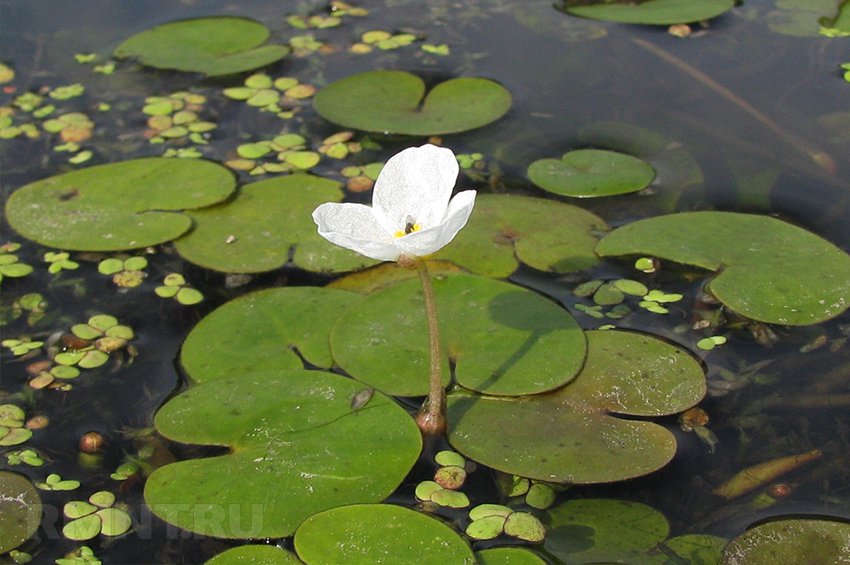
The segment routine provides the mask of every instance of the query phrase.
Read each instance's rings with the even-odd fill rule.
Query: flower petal
[[[397,239],[396,243],[405,255],[409,255],[421,257],[434,253],[449,243],[465,225],[472,211],[477,191],[470,190],[461,192],[454,196],[449,204],[447,216],[444,222],[436,227],[412,233]]]
[[[373,193],[373,210],[378,221],[391,233],[404,229],[409,217],[424,230],[437,226],[444,220],[448,204],[459,170],[459,166],[453,153],[450,149],[429,145],[406,149],[389,159],[381,171],[376,181]]]
[[[376,219],[370,207],[361,204],[347,203],[325,203],[315,209],[312,216],[314,221],[317,225],[319,235],[335,244],[357,252],[370,258],[385,261],[395,261],[402,251],[396,244],[397,240],[391,236]]]

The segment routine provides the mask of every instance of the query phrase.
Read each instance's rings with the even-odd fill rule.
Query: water
[[[515,2],[498,0],[462,2],[363,1],[371,16],[314,34],[342,48],[335,55],[288,58],[271,69],[273,76],[291,75],[319,85],[361,70],[388,68],[410,70],[432,81],[458,75],[487,76],[505,85],[515,97],[510,114],[492,126],[444,139],[457,152],[480,151],[502,168],[493,190],[543,195],[523,178],[528,162],[586,146],[599,122],[620,122],[651,130],[686,149],[704,176],[697,184],[680,172],[680,161],[658,159],[664,185],[657,193],[580,202],[613,225],[674,210],[707,209],[771,213],[797,223],[845,248],[850,247],[847,170],[850,165],[847,134],[825,125],[826,116],[846,111],[848,85],[838,77],[838,64],[849,60],[845,40],[783,36],[767,27],[772,0],[748,1],[688,39],[672,38],[663,30],[576,20],[554,11],[550,1]],[[719,441],[714,454],[692,434],[678,431],[679,451],[672,464],[647,477],[613,485],[575,488],[564,496],[604,496],[644,502],[666,514],[674,534],[693,532],[733,537],[754,522],[772,516],[809,513],[850,519],[849,460],[850,427],[844,397],[850,360],[845,346],[847,315],[820,326],[798,329],[773,328],[779,339],[771,348],[759,344],[745,327],[730,333],[730,342],[705,358],[711,394],[703,403]],[[150,257],[149,277],[141,288],[123,294],[96,272],[96,257],[81,257],[81,269],[49,277],[40,258],[45,250],[16,237],[4,222],[2,239],[23,242],[22,260],[37,267],[37,275],[2,282],[4,307],[26,292],[41,292],[51,305],[51,328],[64,328],[97,312],[109,312],[136,330],[138,357],[74,381],[74,391],[29,393],[28,415],[49,415],[49,433],[39,433],[27,444],[48,455],[51,471],[83,481],[81,492],[116,488],[109,474],[136,445],[130,431],[150,426],[156,407],[186,384],[174,360],[185,335],[202,316],[229,299],[254,289],[289,284],[322,284],[329,279],[287,269],[258,276],[246,286],[226,289],[224,277],[184,263],[168,246]],[[267,24],[278,43],[302,32],[284,24],[285,15],[321,7],[323,2],[86,2],[0,2],[2,60],[15,68],[17,93],[76,82],[87,85],[87,94],[64,105],[86,112],[96,123],[94,164],[161,154],[162,148],[142,139],[141,100],[190,87],[211,97],[206,107],[220,125],[204,155],[222,161],[245,137],[267,138],[287,124],[222,97],[219,90],[239,80],[198,81],[195,77],[120,67],[113,77],[103,77],[74,62],[72,54],[94,52],[106,56],[123,38],[156,24],[182,18],[219,14],[246,15]],[[200,562],[234,543],[182,533],[144,512],[139,484],[123,485],[120,498],[133,508],[135,532],[115,540],[87,542],[106,563]],[[815,448],[824,450],[823,458],[788,477],[793,493],[767,508],[755,508],[748,501],[726,503],[709,494],[713,487],[750,464]],[[3,200],[25,183],[67,170],[66,155],[53,152],[47,135],[38,140],[0,140]],[[693,349],[685,315],[704,279],[687,282],[671,276],[664,289],[685,294],[684,309],[663,318],[639,311],[619,325],[648,331]],[[425,56],[416,46],[358,56],[343,52],[362,32],[374,29],[422,33],[430,44],[449,43],[450,57]],[[41,492],[44,503],[55,515],[24,549],[47,563],[77,546],[57,534],[64,520],[55,513],[68,498],[67,493]],[[153,296],[154,283],[169,271],[180,271],[208,297],[202,306],[186,308]],[[573,277],[559,278],[521,268],[511,279],[574,306]],[[109,440],[100,466],[85,470],[78,462],[77,438],[94,429]],[[9,394],[25,388],[25,361],[15,360],[4,348],[0,390]],[[605,263],[581,278],[632,276],[628,264]],[[411,505],[410,491],[429,471],[417,469],[392,501]],[[307,121],[313,142],[337,130],[317,118]],[[828,152],[838,173],[816,163],[807,152]],[[28,331],[19,319],[3,327],[4,339]],[[383,160],[408,142],[391,140],[373,160]],[[820,335],[828,344],[805,355],[799,351]],[[492,495],[485,480],[472,485],[482,500]],[[16,466],[14,470],[40,480],[43,470]],[[741,99],[767,118],[769,125],[742,108]],[[103,100],[114,107],[101,115],[94,108]],[[595,321],[572,310],[581,323],[595,328]],[[810,405],[833,396],[831,406]],[[674,416],[660,421],[676,430]],[[178,456],[196,452],[172,446]],[[315,171],[324,174],[332,168],[323,163]],[[766,364],[750,375],[746,367]]]

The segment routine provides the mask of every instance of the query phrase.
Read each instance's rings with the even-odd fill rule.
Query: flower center
[[[399,230],[394,233],[394,237],[398,238],[421,230],[421,225],[414,220],[411,216],[407,216],[405,226],[403,230]]]

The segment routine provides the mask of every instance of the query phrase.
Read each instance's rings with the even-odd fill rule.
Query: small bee
[[[408,215],[406,221],[404,231],[405,236],[406,235],[418,230],[416,230],[416,222],[412,217]]]

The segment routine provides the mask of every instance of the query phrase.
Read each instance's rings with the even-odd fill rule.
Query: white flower
[[[321,236],[335,244],[355,251],[370,258],[386,261],[397,261],[400,256],[419,257],[430,255],[449,243],[466,223],[473,207],[476,194],[474,190],[460,192],[449,200],[460,168],[452,150],[429,145],[404,150],[388,160],[375,183],[371,207],[354,203],[326,203],[319,206],[312,215]]]

